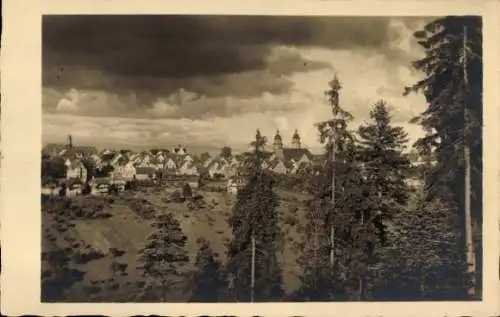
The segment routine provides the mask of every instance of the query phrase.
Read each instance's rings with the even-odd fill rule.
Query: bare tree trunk
[[[472,229],[473,225],[471,205],[471,170],[468,125],[468,101],[466,97],[464,104],[464,153],[465,181],[464,203],[465,215],[466,254],[468,268],[466,272],[470,274],[471,280],[471,286],[468,290],[468,294],[471,296],[475,296],[476,290],[476,266],[474,245],[473,238],[473,231]],[[467,64],[467,27],[464,27],[463,44],[463,70],[465,95],[467,96],[468,83]]]
[[[255,259],[256,251],[255,238],[254,234],[252,234],[251,239],[251,295],[251,302],[254,302],[255,280]]]
[[[332,208],[332,212],[335,213],[335,179],[336,175],[335,171],[336,151],[336,147],[335,132],[333,132],[332,139],[332,189],[331,198]],[[333,222],[331,225],[330,240],[331,243],[330,258],[330,262],[332,269],[334,266],[335,257],[334,259],[335,252],[335,228]]]
[[[363,298],[363,277],[361,276],[359,277],[358,278],[358,292],[359,300],[362,300]],[[361,230],[363,230],[364,218],[364,214],[362,210],[361,215],[360,223],[361,225]]]

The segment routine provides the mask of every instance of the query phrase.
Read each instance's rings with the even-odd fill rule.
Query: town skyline
[[[411,68],[411,61],[422,52],[410,35],[424,22],[424,18],[282,17],[167,16],[144,19],[140,17],[116,17],[104,20],[98,16],[70,18],[59,16],[44,18],[43,99],[43,143],[58,143],[71,133],[80,144],[115,148],[120,147],[138,149],[185,144],[198,151],[217,151],[220,147],[228,146],[238,151],[246,149],[257,128],[270,139],[278,128],[285,137],[299,129],[304,146],[317,153],[322,151],[314,124],[331,114],[323,94],[328,84],[336,73],[342,83],[341,104],[355,116],[352,129],[367,119],[369,109],[378,99],[385,99],[393,109],[393,122],[408,131],[410,144],[423,134],[420,128],[407,122],[426,106],[423,96],[402,97],[403,87],[421,76]],[[289,26],[294,28],[300,36],[287,34]],[[249,26],[260,31],[249,34],[244,31]],[[125,29],[128,36],[118,36]],[[145,58],[154,66],[145,65]],[[94,52],[83,55],[77,51]],[[74,34],[86,34],[77,39]],[[203,56],[202,66],[197,60]]]

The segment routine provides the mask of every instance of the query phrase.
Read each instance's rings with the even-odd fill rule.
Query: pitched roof
[[[116,164],[120,166],[126,165],[127,164],[129,160],[126,157],[122,156],[117,160]]]
[[[112,153],[102,154],[101,156],[101,160],[104,162],[109,162],[115,157],[115,153],[113,151]]]
[[[97,149],[95,147],[91,146],[75,146],[71,147],[67,147],[65,152],[61,155],[64,157],[71,158],[78,156],[76,155],[81,155],[87,157],[97,153]]]
[[[308,149],[298,148],[299,149],[291,148],[286,148],[282,149],[285,162],[287,162],[291,160],[295,160],[295,161],[299,160],[305,155],[308,159],[312,160],[313,156]]]
[[[151,167],[136,167],[136,174],[153,174],[155,173],[155,169]]]
[[[49,154],[54,153],[58,154],[59,153],[63,150],[68,148],[68,145],[66,144],[48,143],[50,144],[46,144],[42,149],[42,153],[46,153]]]

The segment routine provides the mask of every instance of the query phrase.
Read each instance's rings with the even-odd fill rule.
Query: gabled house
[[[168,155],[165,160],[164,165],[165,169],[174,170],[178,169],[177,168],[177,164],[174,157],[172,155]]]
[[[80,160],[76,159],[70,160],[71,159],[66,159],[65,163],[66,169],[66,179],[70,179],[74,178],[79,179],[83,182],[85,182],[87,178],[87,170],[84,165]]]
[[[206,169],[210,178],[221,177],[225,177],[225,167],[228,163],[223,159],[219,158],[215,158],[209,165]]]
[[[269,162],[268,169],[273,172],[279,174],[287,174],[289,171],[289,169],[282,160],[276,158],[276,159],[273,160]]]
[[[184,175],[199,175],[199,173],[198,169],[193,163],[189,161],[185,161],[180,167],[179,170],[179,174]]]
[[[140,160],[136,163],[136,169],[137,167],[146,168],[153,168],[156,166],[151,162],[152,160],[152,158],[150,154],[149,154],[143,153],[145,154],[141,154]]]
[[[110,177],[118,179],[119,178],[121,178],[127,181],[134,179],[136,175],[136,169],[133,164],[133,163],[129,161],[130,162],[122,162],[117,165],[111,173]]]

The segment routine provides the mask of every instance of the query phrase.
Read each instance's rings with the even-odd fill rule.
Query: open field
[[[203,237],[210,241],[214,250],[224,262],[226,249],[225,245],[232,237],[227,221],[236,198],[224,192],[212,192],[198,190],[194,193],[201,195],[205,203],[202,209],[194,208],[187,203],[170,202],[165,199],[174,188],[160,189],[147,188],[133,193],[122,193],[116,196],[104,197],[75,197],[68,203],[54,207],[54,203],[44,203],[42,210],[44,239],[42,248],[44,252],[55,250],[65,250],[70,257],[70,266],[85,273],[82,281],[73,284],[65,297],[69,301],[87,301],[90,293],[102,300],[127,300],[127,295],[133,295],[141,287],[137,285],[140,275],[139,251],[143,248],[146,238],[151,232],[151,214],[138,212],[138,208],[153,213],[171,212],[180,221],[182,230],[188,238],[186,249],[193,264],[198,249],[196,238]],[[297,232],[297,225],[302,217],[303,203],[307,196],[291,192],[279,191],[281,204],[278,210],[282,230],[284,234],[284,245],[279,255],[284,271],[284,286],[287,293],[297,288],[295,244],[300,238]],[[79,254],[93,252],[98,255],[87,261],[78,259]],[[100,210],[97,214],[88,215],[78,211],[80,207],[85,210]],[[110,250],[114,248],[121,254],[114,256]],[[116,272],[116,263],[121,264],[122,271]],[[187,294],[179,294],[179,300],[185,300]],[[47,262],[43,261],[42,271],[48,267]],[[186,272],[193,267],[185,267]]]

